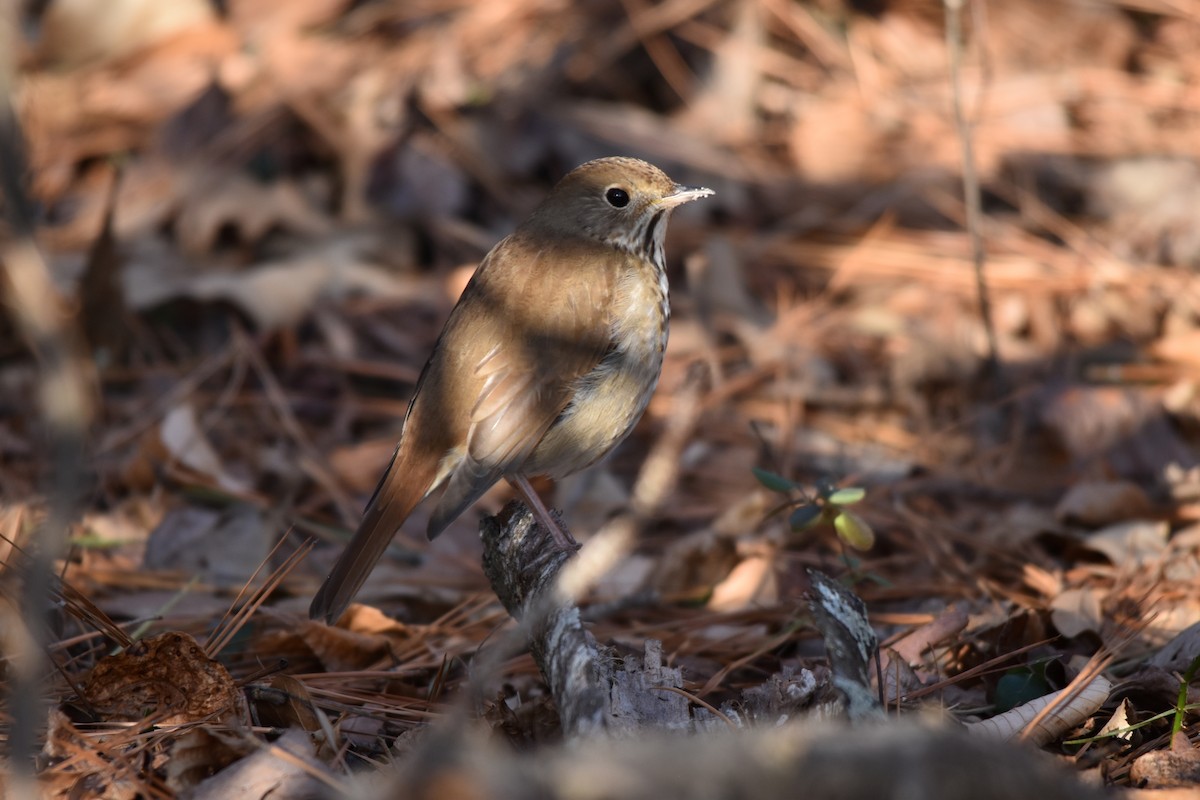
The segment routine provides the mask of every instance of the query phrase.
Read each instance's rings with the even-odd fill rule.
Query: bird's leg
[[[505,476],[508,481],[522,496],[537,520],[548,529],[561,549],[568,552],[579,549],[580,545],[576,542],[569,532],[559,525],[549,512],[540,497],[523,474],[517,473]]]

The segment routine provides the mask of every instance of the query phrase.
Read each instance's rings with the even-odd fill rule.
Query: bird
[[[431,541],[502,477],[515,488],[564,550],[579,547],[551,517],[527,479],[543,475],[556,480],[593,465],[625,439],[642,415],[658,382],[668,337],[669,305],[663,242],[669,214],[680,205],[714,194],[709,188],[679,185],[654,165],[631,157],[606,157],[584,163],[565,175],[526,219],[483,258],[451,312],[418,379],[392,459],[367,505],[361,524],[310,604],[310,618],[332,624],[340,618],[404,521],[421,501],[440,490],[426,529]]]

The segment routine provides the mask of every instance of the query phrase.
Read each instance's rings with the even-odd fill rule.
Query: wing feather
[[[439,532],[504,475],[518,472],[570,402],[579,383],[598,366],[611,345],[611,301],[618,271],[603,259],[613,251],[585,242],[534,249],[518,238],[507,242],[502,259],[491,257],[481,266],[471,289],[480,295],[476,313],[464,334],[491,343],[475,363],[459,365],[473,373],[478,393],[472,404],[465,446],[446,478],[445,489],[428,523],[431,537]],[[552,281],[561,295],[545,307],[533,307],[527,298],[544,295],[545,286],[533,286],[532,281]],[[490,290],[500,279],[516,291],[494,292]],[[507,303],[489,302],[496,298],[509,298]]]

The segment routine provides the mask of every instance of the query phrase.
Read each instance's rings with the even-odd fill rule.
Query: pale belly
[[[668,311],[665,280],[651,282],[630,280],[621,285],[614,311],[613,348],[594,371],[578,382],[573,402],[545,435],[521,471],[530,475],[544,474],[557,478],[582,470],[604,457],[629,434],[644,412],[659,380],[667,337]]]

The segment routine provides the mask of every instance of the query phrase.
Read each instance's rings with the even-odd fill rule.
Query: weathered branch
[[[483,568],[503,606],[518,620],[559,710],[564,735],[567,739],[624,731],[689,728],[694,721],[686,698],[669,690],[682,687],[680,670],[662,665],[660,642],[647,642],[644,657],[619,660],[602,650],[582,623],[578,607],[557,588],[559,573],[571,555],[558,548],[550,534],[521,503],[511,503],[498,515],[484,520],[481,530],[484,546]]]
[[[484,520],[480,531],[484,544],[483,568],[499,599],[512,616],[520,622],[528,637],[531,650],[557,704],[565,736],[570,737],[604,732],[608,726],[608,690],[612,677],[592,635],[583,627],[577,607],[568,600],[555,601],[554,580],[570,555],[558,547],[549,531],[535,522],[533,515],[523,504],[512,502],[498,515]]]

